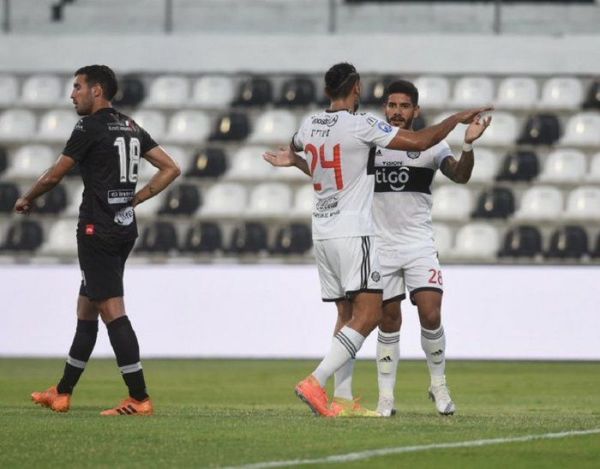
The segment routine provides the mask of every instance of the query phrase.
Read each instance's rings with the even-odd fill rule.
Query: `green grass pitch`
[[[293,395],[294,384],[312,370],[317,361],[249,360],[144,360],[144,369],[157,412],[153,417],[99,417],[99,412],[118,403],[126,391],[113,360],[91,360],[77,388],[69,414],[56,414],[30,403],[29,393],[55,384],[63,368],[63,360],[19,359],[0,359],[0,468],[45,467],[210,467],[247,465],[262,462],[314,459],[367,450],[501,438],[600,428],[600,363],[496,362],[448,362],[447,377],[459,412],[453,417],[439,417],[426,397],[428,374],[423,361],[404,361],[400,363],[396,393],[399,415],[388,419],[327,419],[313,417],[308,408]],[[305,467],[344,467],[543,468],[553,467],[600,468],[600,433],[586,435],[476,447],[437,449],[375,457],[336,464],[315,463]],[[375,362],[357,361],[354,388],[367,406],[375,407],[377,396]]]

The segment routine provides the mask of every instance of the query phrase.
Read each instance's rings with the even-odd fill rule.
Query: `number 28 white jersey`
[[[350,113],[346,110],[339,111],[323,111],[306,118],[292,140],[293,149],[298,152],[303,151],[311,172],[315,192],[312,219],[313,239],[319,240],[343,237],[366,236],[375,234],[372,216],[372,208],[374,184],[374,176],[367,173],[367,168],[370,149],[377,145],[381,147],[387,146],[399,130],[369,113],[359,114]]]

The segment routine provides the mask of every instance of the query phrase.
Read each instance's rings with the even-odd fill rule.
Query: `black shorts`
[[[82,281],[80,289],[80,295],[88,297],[91,301],[97,301],[115,297],[124,297],[123,278],[125,263],[136,241],[132,240],[121,242],[107,241],[96,236],[78,235],[77,239],[79,263],[82,274]]]

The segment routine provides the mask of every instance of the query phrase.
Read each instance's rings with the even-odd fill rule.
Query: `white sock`
[[[378,337],[376,354],[378,377],[379,393],[380,397],[394,398],[394,390],[397,372],[397,368],[400,352],[399,341],[400,335],[400,331],[389,333],[378,330]]]
[[[353,399],[352,386],[352,382],[355,360],[351,358],[334,373],[334,397],[351,400]]]
[[[358,351],[361,347],[365,339],[360,333],[345,325],[334,337],[331,349],[313,373],[313,376],[317,379],[321,386],[325,386],[328,379],[343,365],[350,359],[354,359]]]
[[[431,377],[431,381],[432,385],[442,384],[445,380],[445,356],[446,340],[443,327],[440,325],[439,329],[430,330],[421,327],[421,343],[423,350],[425,353]]]

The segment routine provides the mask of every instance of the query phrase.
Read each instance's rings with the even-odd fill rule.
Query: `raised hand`
[[[491,112],[494,108],[490,106],[487,107],[483,107],[471,109],[460,112],[456,114],[458,117],[460,122],[464,124],[470,124],[476,117],[485,112]]]
[[[289,147],[280,147],[277,152],[272,152],[268,151],[263,154],[263,159],[272,165],[278,167],[287,167],[294,166],[296,161],[296,157]]]
[[[465,132],[465,137],[464,139],[465,143],[471,144],[481,136],[485,131],[490,124],[492,120],[492,116],[481,117],[481,115],[477,115],[474,120],[470,123]]]

